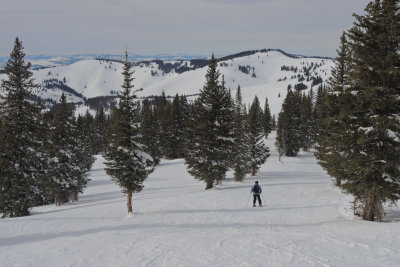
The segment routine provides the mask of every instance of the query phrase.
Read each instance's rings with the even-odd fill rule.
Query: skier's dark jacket
[[[253,186],[251,190],[251,193],[253,193],[253,195],[259,195],[263,192],[262,191],[261,187],[257,184],[253,185]],[[254,192],[257,191],[257,190],[255,190],[255,189],[257,186],[258,188],[258,194],[257,192]]]

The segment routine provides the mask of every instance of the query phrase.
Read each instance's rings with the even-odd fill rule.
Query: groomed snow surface
[[[311,153],[305,152],[294,158],[283,158],[280,164],[271,137],[268,141],[272,154],[256,177],[249,177],[242,183],[233,182],[231,172],[223,184],[212,190],[204,191],[205,185],[191,177],[187,172],[183,160],[162,161],[146,181],[144,190],[133,197],[134,216],[127,216],[126,198],[104,172],[103,158],[99,156],[89,176],[92,180],[78,202],[58,207],[52,205],[34,208],[32,216],[0,220],[0,266],[7,266],[400,266],[400,209],[390,207],[384,223],[366,222],[352,216],[349,202],[351,198],[343,194],[332,185],[331,178],[325,174]],[[268,206],[252,208],[249,190],[256,179],[263,188],[263,196]]]

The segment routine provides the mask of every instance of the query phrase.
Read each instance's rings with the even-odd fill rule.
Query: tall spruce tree
[[[315,121],[314,128],[314,137],[315,141],[317,139],[319,134],[320,134],[321,129],[324,129],[324,120],[326,116],[327,112],[326,107],[326,100],[327,90],[325,86],[321,85],[322,86],[319,86],[317,90],[317,94],[315,98],[315,102],[313,112],[313,117]]]
[[[304,151],[308,151],[311,147],[314,142],[314,134],[313,129],[314,131],[313,118],[313,113],[312,96],[310,95],[303,94],[302,96],[301,107],[301,115],[300,120],[301,118],[300,127],[301,147]]]
[[[399,1],[393,0],[377,0],[369,3],[365,9],[366,15],[355,15],[354,26],[347,32],[350,68],[348,73],[349,79],[349,86],[344,87],[345,91],[341,93],[340,86],[333,87],[333,93],[329,96],[328,104],[337,106],[337,110],[331,108],[333,115],[329,114],[325,120],[325,131],[332,131],[336,136],[331,137],[331,141],[319,144],[322,148],[322,155],[325,155],[334,149],[338,151],[330,158],[326,156],[325,160],[328,168],[332,171],[334,164],[338,165],[339,173],[330,172],[337,177],[341,177],[342,188],[354,195],[356,204],[360,205],[363,220],[381,220],[384,214],[383,205],[386,201],[395,202],[400,198],[400,171],[399,167],[400,149],[400,123],[398,119],[400,115],[400,56],[398,52],[400,48],[400,22]]]
[[[273,128],[272,125],[272,119],[270,110],[268,101],[268,97],[266,97],[265,102],[263,117],[263,122],[264,132],[265,138],[268,138],[268,136],[271,132]]]
[[[271,122],[272,128],[272,130],[276,130],[277,125],[276,120],[275,113],[274,115],[273,113]]]
[[[335,61],[335,65],[331,71],[331,76],[328,82],[329,87],[331,88],[340,87],[335,90],[343,90],[347,86],[349,86],[350,78],[350,64],[349,60],[350,58],[350,54],[348,42],[346,36],[345,31],[340,38],[340,45],[337,51],[338,56]]]
[[[173,135],[174,130],[173,123],[173,119],[171,109],[171,102],[167,98],[164,92],[162,92],[162,95],[158,105],[157,111],[160,124],[160,128],[161,144],[164,157],[171,159],[175,158],[174,152],[175,150],[175,145]]]
[[[171,144],[172,148],[171,158],[184,158],[186,140],[185,139],[185,129],[187,126],[188,112],[189,112],[186,98],[183,96],[179,97],[177,93],[174,99],[171,106],[172,126]]]
[[[84,134],[81,135],[77,129],[74,116],[72,110],[68,107],[65,95],[62,94],[58,108],[54,116],[50,138],[51,142],[50,154],[53,160],[51,163],[51,171],[48,177],[49,179],[48,194],[53,196],[55,201],[56,205],[61,205],[66,203],[70,200],[78,200],[78,193],[82,193],[88,181],[86,174],[94,161],[91,154],[92,150],[87,138],[81,140],[81,137],[88,137]]]
[[[318,90],[316,105],[313,113],[317,120],[315,132],[315,138],[317,142],[315,155],[318,160],[320,165],[328,172],[328,174],[335,178],[336,185],[340,187],[342,179],[346,179],[347,174],[342,165],[343,158],[342,157],[345,147],[351,147],[352,143],[357,142],[354,139],[353,130],[349,131],[344,130],[352,124],[350,112],[354,107],[356,100],[350,90],[346,90],[350,85],[350,64],[349,60],[350,53],[345,33],[341,36],[339,50],[337,50],[338,55],[335,66],[332,70],[332,76],[328,81],[329,88],[325,90],[321,87]]]
[[[364,220],[381,220],[383,216],[383,203],[387,201],[397,201],[400,197],[400,171],[399,167],[400,149],[400,123],[398,119],[400,114],[400,22],[399,1],[392,0],[372,1],[365,9],[366,15],[360,16],[356,14],[354,26],[350,29],[348,37],[350,42],[352,69],[350,73],[352,92],[356,93],[357,104],[351,115],[355,118],[350,128],[357,128],[357,141],[352,150],[345,151],[351,156],[345,167],[349,173],[355,173],[355,176],[347,177],[346,182],[342,184],[344,189],[352,193],[360,199],[363,207],[362,216]]]
[[[42,148],[44,132],[40,132],[41,116],[40,118],[41,107],[32,101],[33,97],[32,90],[37,87],[32,77],[31,64],[25,62],[22,42],[16,37],[13,50],[5,67],[6,80],[2,80],[2,89],[4,93],[1,103],[1,113],[0,118],[1,122],[0,161],[0,212],[3,217],[13,217],[30,215],[29,209],[34,206],[44,171],[43,164],[46,164]]]
[[[96,129],[96,127],[93,115],[90,113],[88,109],[87,109],[84,118],[83,116],[84,122],[83,128],[85,132],[85,133],[87,136],[90,143],[90,147],[91,147],[93,151],[96,151],[96,147],[98,142],[98,137]]]
[[[301,121],[301,95],[299,91],[293,92],[292,90],[288,90],[288,92],[282,106],[282,111],[279,113],[277,127],[277,131],[276,146],[279,153],[279,158],[283,155],[290,157],[296,156],[299,151],[301,147],[301,133],[300,129]]]
[[[106,143],[106,139],[108,123],[107,118],[105,114],[103,106],[102,106],[96,111],[96,115],[94,119],[94,148],[93,146],[95,154],[96,153],[103,152],[105,151]]]
[[[232,162],[230,156],[233,152],[233,110],[232,103],[228,90],[219,81],[220,72],[217,69],[217,62],[213,54],[206,74],[206,82],[195,105],[191,120],[189,123],[191,140],[188,150],[185,157],[189,173],[197,179],[204,181],[206,184],[206,190],[211,188],[225,178],[225,175]]]
[[[87,173],[90,171],[92,166],[95,161],[95,157],[93,155],[97,153],[95,149],[90,146],[89,137],[82,129],[78,127],[78,121],[73,118],[73,131],[76,145],[74,150],[76,156],[73,159],[79,171],[79,175],[74,178],[78,181],[78,185],[72,191],[72,201],[78,201],[78,194],[83,192],[83,191],[86,186],[88,181],[87,177]]]
[[[250,161],[250,171],[252,176],[255,176],[257,173],[261,164],[265,163],[266,160],[269,156],[269,149],[265,146],[264,141],[263,117],[263,113],[257,96],[255,96],[254,100],[250,108],[248,118],[249,134],[249,138],[250,156],[251,154]]]
[[[242,181],[251,168],[250,139],[248,132],[249,127],[246,119],[247,115],[243,106],[240,86],[238,86],[237,90],[234,104],[235,108],[233,130],[234,128],[234,157],[233,155],[234,163],[233,167],[234,171],[234,177],[235,181]]]
[[[143,183],[149,174],[153,171],[154,161],[151,156],[147,153],[148,149],[142,144],[140,144],[140,120],[138,104],[134,102],[135,95],[132,95],[133,81],[131,69],[131,65],[128,59],[128,54],[126,51],[123,69],[124,82],[123,82],[121,95],[119,95],[119,107],[113,111],[117,113],[111,118],[114,120],[111,137],[107,147],[107,151],[105,156],[106,160],[106,173],[121,187],[123,192],[127,194],[127,205],[129,214],[133,213],[132,204],[132,194],[141,191],[143,187]]]
[[[160,132],[160,126],[158,118],[155,113],[151,104],[149,100],[145,99],[142,106],[142,117],[140,130],[141,134],[141,143],[147,147],[148,151],[145,151],[153,158],[155,165],[159,164],[160,160],[162,156],[162,152]]]

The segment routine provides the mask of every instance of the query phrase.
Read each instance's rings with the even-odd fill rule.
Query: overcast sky
[[[182,53],[208,55],[213,52],[218,55],[225,55],[246,50],[269,48],[280,48],[290,53],[310,55],[335,56],[341,32],[350,28],[354,20],[352,13],[362,13],[369,0],[0,0],[0,56],[8,56],[11,50],[16,35],[22,40],[27,54],[45,54],[64,55],[80,53],[99,53],[122,54],[127,45],[129,53],[146,55]]]

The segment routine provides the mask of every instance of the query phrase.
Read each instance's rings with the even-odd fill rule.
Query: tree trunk
[[[336,185],[337,187],[341,187],[341,178],[336,178]]]
[[[213,188],[213,181],[211,180],[207,180],[206,182],[206,186],[205,190],[207,190]]]
[[[60,192],[62,193],[57,193],[54,197],[56,206],[59,206],[64,205],[64,204],[69,202],[69,193],[67,192]]]
[[[253,166],[251,169],[251,174],[252,176],[256,176],[257,172],[256,174],[256,167]]]
[[[76,192],[74,192],[71,197],[71,201],[74,202],[78,201],[78,193]]]
[[[243,181],[243,177],[237,173],[239,173],[240,172],[236,170],[234,176],[234,180],[237,182],[242,182]]]
[[[357,211],[358,206],[357,205],[359,198],[360,197],[356,196],[354,197],[353,206],[353,215],[357,216],[361,216],[360,215]]]
[[[127,196],[127,200],[128,214],[133,213],[132,206],[132,192],[129,192]]]
[[[370,221],[374,221],[375,219],[375,197],[372,195],[368,195],[366,201],[363,211],[363,217],[362,215],[363,220]]]

